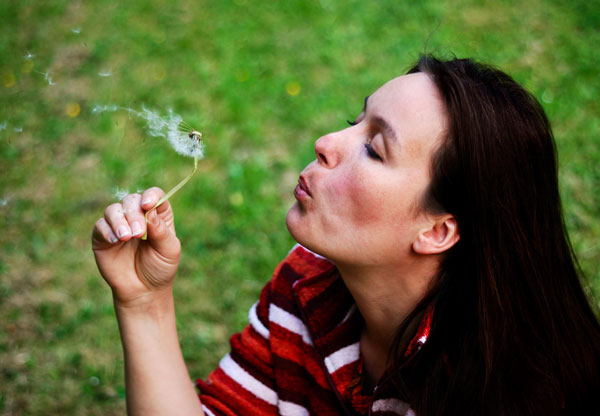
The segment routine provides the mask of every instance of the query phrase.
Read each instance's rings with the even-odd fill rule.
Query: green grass
[[[445,55],[469,56],[492,63],[510,73],[541,99],[554,126],[561,164],[561,184],[567,220],[573,243],[596,296],[600,298],[600,142],[599,9],[584,1],[374,1],[194,1],[138,0],[129,2],[8,0],[0,3],[0,162],[0,230],[0,413],[4,415],[124,414],[123,361],[110,292],[96,271],[89,244],[92,225],[112,200],[115,187],[133,190],[153,185],[169,188],[190,172],[192,162],[173,153],[165,141],[147,136],[143,125],[123,112],[92,114],[94,104],[112,104],[139,109],[143,105],[165,112],[169,107],[203,132],[208,148],[195,178],[172,199],[184,252],[175,290],[181,343],[192,377],[204,377],[228,349],[228,336],[245,325],[247,311],[277,263],[293,244],[284,226],[285,213],[293,200],[292,190],[300,169],[313,158],[312,144],[321,134],[340,128],[360,111],[363,97],[389,79],[401,73],[425,50]],[[81,111],[73,118],[66,114],[67,105],[77,103]],[[289,83],[298,83],[301,92],[293,96],[285,91]],[[47,71],[56,85],[49,86],[43,75]]]

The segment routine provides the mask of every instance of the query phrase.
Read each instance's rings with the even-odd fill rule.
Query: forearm
[[[145,306],[124,306],[114,302],[124,350],[127,404],[128,415],[203,415],[200,402],[186,368],[180,348],[175,323],[175,313],[172,295],[170,291],[159,299]]]

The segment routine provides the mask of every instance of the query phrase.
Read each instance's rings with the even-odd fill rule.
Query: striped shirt
[[[209,416],[218,415],[282,415],[286,416],[319,415],[392,415],[415,416],[409,405],[394,397],[393,391],[385,383],[368,392],[364,391],[361,380],[362,366],[359,343],[363,322],[350,293],[345,286],[336,267],[329,261],[297,245],[278,266],[271,280],[262,291],[259,301],[250,308],[249,323],[242,332],[231,337],[231,350],[207,378],[196,382],[205,413]],[[413,355],[428,338],[430,315],[421,324],[407,351]]]

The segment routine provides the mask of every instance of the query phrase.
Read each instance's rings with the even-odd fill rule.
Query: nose
[[[315,153],[319,164],[331,169],[338,165],[341,159],[341,150],[339,144],[340,140],[339,136],[339,132],[328,134],[317,139],[315,143]]]

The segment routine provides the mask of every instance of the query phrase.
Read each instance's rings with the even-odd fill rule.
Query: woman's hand
[[[178,266],[181,250],[180,243],[175,234],[173,213],[168,201],[148,213],[147,226],[144,216],[146,211],[151,209],[165,193],[160,188],[151,188],[140,194],[131,194],[125,197],[121,203],[116,203],[107,207],[103,217],[96,222],[92,236],[92,246],[97,265],[102,275],[112,289],[115,300],[120,306],[142,306],[167,292],[171,292],[173,279]],[[147,232],[147,240],[140,239]]]

